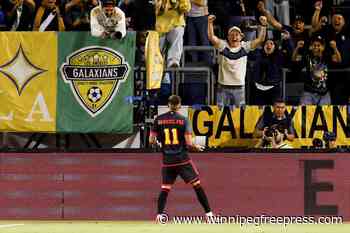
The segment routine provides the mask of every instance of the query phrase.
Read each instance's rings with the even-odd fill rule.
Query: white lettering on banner
[[[39,96],[37,96],[33,105],[31,111],[28,116],[24,121],[31,122],[33,122],[34,121],[33,116],[35,114],[42,114],[43,118],[40,119],[41,122],[52,122],[53,120],[50,116],[45,100],[42,93],[40,91],[38,95]],[[39,110],[35,110],[37,109],[38,106],[39,108]]]

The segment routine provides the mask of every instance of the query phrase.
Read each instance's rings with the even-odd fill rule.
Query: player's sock
[[[159,195],[158,202],[158,214],[162,214],[165,208],[166,203],[169,191],[171,190],[167,189],[162,188],[162,189]]]
[[[207,213],[211,212],[211,209],[210,209],[208,200],[203,188],[199,185],[195,185],[197,186],[194,186],[194,189],[197,195],[197,197],[198,199],[205,211],[205,213]]]

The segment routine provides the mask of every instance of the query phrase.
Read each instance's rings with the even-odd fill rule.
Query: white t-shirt
[[[252,50],[250,41],[246,42],[242,41],[240,47],[234,48],[229,47],[228,43],[224,40],[220,40],[218,47],[219,53],[219,77],[218,81],[220,85],[241,86],[245,86],[245,80],[247,65],[247,54]]]
[[[93,8],[90,13],[90,20],[91,32],[92,36],[99,37],[103,36],[103,32],[108,31],[121,32],[123,38],[126,34],[126,27],[125,14],[122,10],[117,7],[114,7],[115,13],[113,16],[108,18],[105,14],[101,6],[100,5]]]
[[[202,2],[204,6],[199,6],[196,4],[192,2],[191,5],[191,10],[188,14],[188,17],[199,17],[203,16],[208,15],[208,13],[207,0],[203,0]]]

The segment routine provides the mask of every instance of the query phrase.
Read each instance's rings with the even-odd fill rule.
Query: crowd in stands
[[[211,54],[204,52],[189,52],[189,61],[195,64],[201,62],[217,70],[216,103],[220,105],[243,105],[247,103],[246,90],[246,78],[247,64],[251,62],[253,71],[249,81],[253,83],[250,93],[251,97],[249,103],[260,105],[272,104],[274,99],[283,98],[281,85],[283,74],[282,69],[287,68],[292,71],[290,77],[304,81],[304,92],[300,99],[300,104],[306,105],[349,104],[349,92],[347,88],[350,79],[345,71],[335,73],[328,70],[348,68],[350,64],[350,42],[344,13],[332,5],[332,1],[266,0],[119,0],[0,0],[0,30],[7,31],[91,31],[93,36],[105,38],[119,39],[125,36],[127,30],[138,30],[139,51],[143,51],[144,38],[147,30],[156,30],[160,37],[160,48],[166,52],[165,63],[167,68],[176,68],[180,66],[184,45],[199,46],[214,46],[219,51],[218,68],[213,64]],[[143,57],[139,54],[138,61],[143,61]]]

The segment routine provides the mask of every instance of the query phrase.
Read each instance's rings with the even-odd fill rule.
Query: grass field
[[[255,233],[277,233],[281,232],[288,233],[350,233],[350,224],[334,225],[288,225],[285,227],[281,225],[264,225],[260,226],[248,225],[241,227],[235,224],[227,225],[208,225],[204,224],[196,225],[176,225],[172,224],[162,225],[158,225],[152,222],[128,222],[106,221],[99,221],[95,222],[91,221],[0,221],[0,233],[115,233],[195,233]]]

